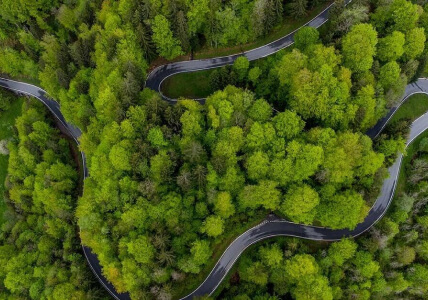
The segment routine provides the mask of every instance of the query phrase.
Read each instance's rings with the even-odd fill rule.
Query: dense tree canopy
[[[124,120],[106,125],[101,134],[92,125],[83,138],[82,149],[90,156],[89,167],[92,176],[87,180],[82,200],[77,212],[84,242],[99,254],[102,265],[109,266],[104,274],[119,288],[131,291],[131,296],[147,286],[163,285],[152,275],[144,272],[146,280],[130,286],[129,279],[133,272],[125,263],[130,263],[144,270],[156,269],[171,275],[171,270],[183,277],[185,273],[198,273],[206,262],[209,249],[228,232],[257,211],[280,211],[293,221],[310,223],[316,220],[334,228],[354,227],[367,212],[363,198],[353,190],[358,186],[363,190],[371,187],[376,171],[382,166],[383,156],[374,152],[369,139],[361,134],[349,132],[337,133],[331,129],[315,128],[303,134],[305,124],[297,114],[288,110],[273,116],[271,106],[264,99],[256,99],[252,93],[231,87],[210,96],[204,106],[186,99],[170,107],[156,95],[146,90],[141,95],[140,105],[130,107]],[[105,230],[118,233],[116,237],[100,239]],[[164,263],[165,251],[175,259]],[[145,249],[141,258],[133,249]],[[90,141],[97,141],[98,146],[92,148]],[[326,183],[330,189],[321,188]]]
[[[94,298],[92,287],[83,280],[87,274],[80,269],[83,259],[77,250],[78,241],[73,223],[77,215],[81,239],[99,258],[103,274],[119,292],[130,292],[132,299],[179,297],[185,290],[200,283],[196,274],[207,273],[218,251],[235,236],[273,212],[291,221],[335,228],[353,228],[366,216],[385,173],[385,168],[404,147],[404,138],[386,133],[373,143],[364,133],[400,99],[406,84],[424,69],[427,16],[420,6],[404,0],[366,4],[362,2],[345,9],[339,3],[331,9],[328,33],[307,27],[295,33],[295,47],[254,62],[240,56],[233,65],[212,72],[208,81],[218,90],[202,104],[182,99],[174,106],[169,105],[153,92],[143,88],[149,65],[158,55],[170,59],[203,45],[221,46],[242,44],[265,36],[287,15],[302,16],[317,5],[314,1],[297,0],[288,2],[274,0],[236,1],[93,1],[80,0],[63,2],[0,1],[1,71],[12,76],[38,81],[60,105],[66,119],[81,128],[80,149],[85,152],[90,175],[84,182],[84,192],[76,207],[77,190],[80,186],[68,146],[37,109],[30,108],[17,123],[18,138],[11,146],[8,194],[15,211],[0,237],[3,242],[0,260],[5,267],[0,273],[6,296],[11,298],[54,299],[72,295],[76,298]],[[241,291],[225,291],[227,298],[258,299],[273,291],[276,295],[298,299],[383,298],[402,293],[407,298],[426,294],[426,244],[412,237],[425,234],[428,222],[423,213],[417,212],[412,222],[401,225],[412,213],[412,201],[404,197],[403,203],[368,236],[364,246],[345,240],[322,251],[291,239],[282,244],[262,245],[253,262],[244,258],[238,268]],[[385,248],[403,226],[418,224],[404,241]],[[424,179],[424,161],[419,159],[414,162],[412,181],[419,183]],[[0,111],[7,109],[9,100],[1,100]],[[395,259],[391,267],[386,266],[389,258]],[[35,273],[28,269],[36,264]]]
[[[86,263],[81,249],[75,221],[74,212],[77,202],[78,185],[76,166],[72,158],[69,142],[60,136],[53,123],[47,116],[46,110],[38,103],[24,102],[23,113],[16,121],[17,137],[8,144],[10,153],[7,182],[7,205],[6,220],[0,231],[0,261],[2,265],[0,272],[1,298],[44,299],[67,299],[100,298],[104,293],[101,286],[96,283],[92,273]]]

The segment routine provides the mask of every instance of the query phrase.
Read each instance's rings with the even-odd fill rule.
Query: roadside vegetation
[[[292,7],[291,3],[285,4],[284,9],[284,16],[280,22],[276,25],[267,33],[259,37],[254,41],[249,43],[237,46],[221,47],[217,48],[207,47],[206,46],[200,49],[195,49],[193,55],[193,59],[201,59],[224,56],[238,53],[256,48],[272,42],[288,34],[302,26],[311,20],[329,5],[333,2],[329,1],[313,1],[309,4],[304,1],[296,1],[292,3],[296,6],[296,8]],[[293,13],[292,11],[301,5],[300,12]]]
[[[1,293],[23,298],[92,298],[93,286],[82,282],[88,275],[83,269],[84,260],[78,249],[79,239],[99,257],[103,274],[119,292],[129,292],[132,299],[168,299],[186,295],[207,274],[224,247],[235,236],[273,212],[295,222],[338,228],[353,228],[363,220],[377,195],[387,167],[404,146],[405,127],[389,131],[374,142],[363,133],[401,99],[405,86],[424,69],[427,13],[422,7],[405,0],[367,3],[363,1],[347,9],[338,1],[322,34],[312,28],[303,28],[295,36],[295,47],[251,64],[244,58],[239,58],[234,65],[212,71],[209,75],[209,85],[199,86],[199,91],[215,91],[203,105],[186,99],[171,107],[154,92],[142,89],[149,65],[157,55],[170,59],[182,54],[194,41],[213,46],[234,45],[254,40],[270,31],[288,9],[292,7],[296,18],[304,15],[310,2],[298,0],[290,2],[259,0],[246,3],[209,1],[169,2],[79,0],[73,2],[49,1],[28,6],[5,1],[0,2],[0,56],[0,70],[12,76],[38,78],[43,88],[59,103],[66,119],[83,130],[80,149],[86,153],[90,176],[84,183],[84,193],[77,203],[77,174],[68,143],[53,128],[40,107],[31,105],[17,123],[18,139],[10,148],[8,192],[12,207],[0,241],[4,250]],[[240,266],[243,282],[248,281],[250,300],[265,285],[276,271],[276,292],[281,295],[289,293],[297,299],[311,298],[331,300],[331,295],[367,299],[379,292],[396,277],[389,277],[390,267],[381,270],[371,249],[357,249],[356,242],[342,242],[317,262],[304,251],[312,252],[303,246],[296,248],[302,256],[287,255],[286,271],[277,268],[285,248],[263,250],[265,262]],[[388,295],[406,296],[414,294],[416,283],[425,284],[420,273],[404,270],[408,285],[387,289]],[[382,220],[381,241],[396,235],[401,220]],[[356,277],[353,286],[346,287],[341,278]],[[246,293],[247,285],[243,284],[234,294]],[[193,86],[192,80],[184,79],[181,86]],[[383,254],[392,257],[403,250]],[[373,247],[383,249],[376,239]],[[420,296],[427,290],[418,290]]]
[[[77,177],[76,166],[70,154],[69,141],[59,134],[42,103],[30,101],[15,100],[2,117],[8,116],[9,125],[15,123],[13,139],[9,143],[9,163],[7,167],[6,192],[7,204],[4,222],[0,230],[0,285],[2,298],[51,299],[101,299],[107,294],[98,283],[87,265],[81,249],[74,213],[77,202]],[[2,134],[13,132],[8,128]]]

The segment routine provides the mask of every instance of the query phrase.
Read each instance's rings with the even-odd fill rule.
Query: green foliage
[[[380,84],[386,89],[387,89],[399,79],[400,71],[400,66],[395,61],[391,61],[381,67],[380,71],[379,80]]]
[[[419,6],[409,1],[403,0],[393,0],[385,5],[381,5],[377,8],[375,13],[371,17],[372,20],[379,32],[386,33],[396,31],[400,31],[405,33],[415,27],[419,18],[421,11]]]
[[[406,59],[414,59],[421,55],[424,50],[425,46],[426,37],[425,34],[425,30],[422,28],[412,28],[406,35],[406,41],[404,47],[405,55]]]
[[[215,204],[215,210],[221,217],[226,218],[227,218],[235,214],[235,208],[232,202],[231,195],[227,192],[219,192],[216,197]]]
[[[292,83],[293,77],[296,73],[307,65],[307,56],[302,53],[296,49],[292,49],[294,50],[290,53],[285,54],[279,62],[277,69],[277,73],[280,83],[284,85],[285,84],[289,85]]]
[[[249,185],[245,186],[243,190],[239,195],[239,202],[243,210],[248,208],[253,209],[257,208],[261,206],[268,210],[277,210],[280,202],[280,191],[276,188],[277,184],[272,181],[260,181],[258,185]]]
[[[173,37],[173,34],[170,28],[170,24],[168,20],[162,15],[157,15],[154,19],[152,27],[153,33],[153,40],[158,50],[160,56],[164,57],[167,59],[172,59],[178,56],[183,54],[179,41]]]
[[[394,61],[402,56],[404,52],[404,48],[405,38],[404,34],[398,31],[394,31],[392,34],[380,39],[377,47],[377,55],[381,61]]]
[[[156,127],[149,130],[148,137],[147,137],[150,142],[152,146],[159,147],[168,145],[167,144],[167,143],[164,139],[163,133],[161,129],[157,127]]]
[[[253,67],[255,68],[251,68],[248,73],[248,79],[254,84],[256,84],[258,80],[258,79],[262,73],[262,70],[258,67]]]
[[[405,172],[397,184],[397,197],[393,198],[392,207],[384,218],[362,236],[357,239],[343,239],[339,242],[327,243],[316,243],[290,237],[280,237],[264,242],[261,246],[251,248],[242,255],[237,273],[241,279],[239,284],[232,281],[222,291],[222,297],[231,298],[244,290],[247,296],[241,299],[255,299],[259,297],[286,297],[290,295],[295,299],[333,299],[351,296],[357,299],[388,298],[400,298],[427,297],[427,272],[426,263],[428,223],[426,204],[427,177],[418,172],[422,163],[426,167],[426,136],[415,140],[414,144],[409,147],[409,158],[404,157],[403,164]],[[406,215],[396,224],[391,218],[403,211]],[[323,186],[320,197],[328,196],[327,187]],[[316,135],[325,140],[325,135],[318,130]],[[415,181],[412,177],[415,173],[420,181]],[[256,276],[257,271],[261,274],[260,282]],[[267,284],[264,278],[268,278]]]
[[[354,257],[357,248],[357,244],[351,240],[347,239],[345,239],[338,242],[332,244],[329,248],[328,253],[329,257],[335,265],[340,266],[341,266],[347,261],[353,257]]]
[[[319,41],[319,34],[318,30],[312,27],[306,26],[298,30],[294,36],[294,41],[295,45],[299,50],[303,51],[310,46],[313,45],[317,44]]]
[[[306,254],[297,255],[286,261],[285,264],[286,271],[289,278],[290,282],[297,283],[307,276],[316,275],[319,271],[319,267],[316,262],[315,258],[310,255]]]
[[[139,236],[139,237],[135,239],[127,244],[128,252],[135,257],[135,260],[140,263],[144,264],[148,264],[151,260],[153,258],[154,252],[153,246],[150,243],[147,237],[145,236]]]
[[[247,158],[246,165],[248,176],[249,178],[254,180],[266,178],[267,175],[269,171],[269,159],[268,155],[260,151],[256,151],[258,152],[254,152],[248,159]]]
[[[103,289],[94,282],[93,275],[86,263],[79,243],[74,216],[74,212],[77,202],[77,173],[71,155],[68,141],[61,138],[46,110],[38,103],[27,102],[23,107],[23,113],[16,121],[17,136],[10,144],[10,160],[8,168],[7,188],[8,208],[7,217],[2,227],[0,237],[0,261],[2,265],[0,276],[2,289],[1,296],[8,298],[37,299],[45,298],[60,299],[76,299],[91,298],[96,294],[102,297]]]
[[[233,65],[212,72],[209,81],[216,92],[203,105],[185,100],[171,107],[149,90],[141,91],[146,76],[147,64],[155,58],[155,50],[169,60],[191,49],[246,43],[266,34],[280,22],[284,11],[282,1],[261,0],[238,3],[198,0],[177,3],[173,2],[123,0],[119,1],[19,2],[4,1],[0,3],[0,41],[5,59],[0,65],[1,71],[38,80],[51,96],[59,100],[66,119],[83,129],[80,145],[86,156],[91,177],[85,181],[84,193],[76,210],[82,242],[98,255],[105,276],[119,292],[129,291],[132,298],[169,298],[181,293],[184,279],[190,290],[197,274],[212,263],[213,248],[217,250],[241,228],[272,211],[280,212],[294,221],[336,228],[353,228],[367,215],[375,184],[381,182],[384,158],[389,163],[404,146],[404,140],[396,137],[383,138],[376,143],[381,154],[373,151],[371,140],[360,133],[371,127],[385,113],[385,103],[392,105],[400,98],[408,78],[415,76],[424,48],[426,26],[420,7],[404,0],[372,4],[371,24],[357,24],[368,20],[369,11],[363,2],[346,9],[339,2],[331,11],[332,24],[338,28],[321,34],[328,47],[321,44],[317,30],[306,26],[295,34],[296,48],[250,64],[245,57],[239,57]],[[74,249],[70,239],[77,241],[72,224],[77,174],[69,163],[67,143],[51,138],[57,133],[36,111],[30,110],[17,123],[20,146],[12,146],[9,196],[14,206],[27,214],[48,215],[46,220],[14,218],[17,228],[6,228],[14,248],[2,247],[4,271],[0,273],[8,298],[60,299],[66,297],[79,299],[94,298],[79,276],[68,275],[84,260],[79,257],[72,261],[65,249]],[[253,264],[245,261],[239,271],[243,287],[238,294],[247,293],[250,299],[266,299],[273,290],[280,297],[293,297],[297,299],[368,298],[381,299],[393,296],[405,298],[423,295],[423,269],[415,276],[410,269],[425,256],[424,244],[413,242],[424,235],[425,220],[422,215],[409,224],[419,224],[401,239],[408,244],[387,246],[396,237],[401,237],[399,224],[413,213],[412,201],[405,200],[394,208],[394,215],[363,238],[364,247],[345,240],[325,251],[289,239],[281,245],[265,245],[257,254],[261,260]],[[286,13],[296,16],[304,15],[317,3],[297,0],[284,5]],[[413,183],[424,182],[424,157],[415,158]],[[59,271],[39,267],[59,259],[66,260]],[[21,257],[23,248],[42,252],[39,257]],[[226,87],[230,83],[246,89]]]
[[[249,66],[249,62],[247,58],[244,56],[240,56],[235,60],[233,64],[233,68],[236,72],[238,76],[239,80],[243,80],[246,76],[248,71]]]
[[[330,195],[331,191],[325,191],[326,195],[321,198],[318,211],[318,218],[324,226],[332,228],[344,228],[342,227],[354,228],[359,223],[363,221],[365,216],[369,209],[360,194],[349,190],[345,192],[339,193],[333,196]],[[327,186],[326,189],[330,189]]]
[[[273,120],[276,131],[279,136],[285,138],[290,139],[296,136],[303,130],[305,123],[295,112],[288,110],[284,110],[286,111],[276,114]]]
[[[212,237],[216,237],[222,234],[224,230],[224,222],[222,218],[218,216],[209,216],[204,222],[202,228],[201,227],[201,232],[206,233],[208,236]]]
[[[264,247],[260,248],[260,256],[265,264],[270,267],[273,267],[278,266],[282,263],[283,259],[283,254],[281,250],[277,244],[275,244],[269,247]]]
[[[3,57],[0,61],[0,71],[10,74],[12,76],[22,76],[32,78],[37,78],[38,67],[28,56],[25,52],[20,52],[16,50],[9,48],[2,48],[0,52],[0,57]]]
[[[372,67],[373,61],[373,57],[376,52],[376,47],[378,40],[376,31],[371,24],[358,24],[353,27],[347,35],[343,38],[342,43],[342,52],[344,61],[344,65],[350,69],[355,72],[363,72],[368,70]]]
[[[289,189],[286,195],[281,207],[281,211],[293,221],[298,223],[302,223],[311,224],[315,216],[316,211],[316,207],[319,203],[319,197],[317,192],[307,185],[303,185],[299,187],[293,187]]]
[[[289,4],[291,11],[291,15],[296,18],[298,18],[306,15],[307,13],[308,0],[294,0]]]
[[[89,154],[89,169],[91,173],[77,212],[82,231],[82,241],[101,257],[106,257],[101,263],[106,277],[119,289],[133,292],[169,282],[164,273],[159,271],[155,278],[142,274],[141,280],[131,279],[135,268],[163,269],[167,263],[170,272],[199,273],[211,256],[212,247],[222,242],[227,233],[251,219],[253,214],[262,214],[280,209],[285,215],[302,222],[320,221],[317,210],[323,198],[317,194],[319,185],[327,182],[338,186],[338,192],[331,197],[338,197],[340,189],[358,183],[356,178],[364,178],[366,186],[370,186],[373,175],[382,163],[382,157],[374,155],[369,142],[357,134],[336,134],[333,130],[320,134],[302,134],[305,123],[298,113],[288,110],[273,116],[271,106],[264,99],[256,99],[253,93],[232,86],[209,97],[203,105],[185,99],[174,106],[169,106],[157,96],[147,91],[143,91],[140,105],[130,106],[122,121],[112,121],[98,134],[92,126],[82,137],[82,149]],[[336,170],[333,161],[337,157],[336,148],[346,154]],[[281,260],[274,250],[268,257],[275,261]],[[117,233],[99,241],[104,232]],[[138,248],[144,249],[145,256],[139,257]],[[343,222],[336,227],[356,226]],[[325,169],[333,177],[321,176]],[[332,210],[330,218],[341,218]],[[248,270],[250,279],[257,268]],[[94,147],[90,141],[90,136],[97,141]],[[109,223],[104,223],[102,216],[107,216]]]

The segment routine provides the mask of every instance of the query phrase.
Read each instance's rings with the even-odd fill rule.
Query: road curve
[[[43,103],[51,112],[57,121],[58,126],[61,131],[75,141],[78,146],[80,144],[78,140],[82,133],[80,129],[66,121],[60,109],[60,105],[49,97],[46,91],[38,87],[33,85],[4,78],[0,78],[0,87],[22,94],[34,97]],[[102,274],[102,269],[96,255],[92,253],[91,249],[83,245],[82,248],[85,256],[91,269],[97,278],[104,287],[115,299],[126,300],[130,299],[129,294],[121,294],[117,293],[112,284],[106,280],[106,279]],[[82,158],[83,172],[84,179],[86,179],[89,175],[86,162],[86,157],[84,153],[80,152]]]
[[[283,49],[288,47],[294,43],[293,38],[295,33],[301,28],[306,26],[318,28],[326,22],[328,21],[328,17],[329,11],[335,3],[334,1],[314,18],[304,25],[285,36],[266,45],[237,54],[226,56],[207,59],[193,60],[177,62],[159,66],[149,73],[145,85],[146,87],[151,89],[160,93],[164,100],[171,102],[175,102],[178,100],[167,97],[161,93],[161,86],[164,80],[171,76],[179,73],[192,72],[211,69],[233,64],[236,59],[241,56],[245,56],[250,61],[256,60],[273,54]],[[353,0],[345,0],[345,5],[349,4]],[[202,99],[194,99],[203,101],[205,99],[201,98]]]
[[[346,237],[357,237],[369,229],[379,220],[383,217],[393,197],[403,156],[400,154],[396,161],[389,169],[389,177],[384,181],[381,192],[364,221],[353,230],[344,229],[339,230],[293,223],[273,216],[267,217],[265,221],[243,233],[230,244],[204,282],[194,291],[183,299],[190,299],[194,297],[213,293],[245,249],[256,242],[275,236],[292,236],[311,240],[336,241]],[[0,78],[0,86],[18,93],[34,97],[43,103],[52,113],[58,121],[60,130],[75,140],[78,145],[81,133],[80,129],[66,122],[61,112],[59,104],[49,98],[44,90],[36,86],[7,79]],[[382,119],[371,129],[366,133],[373,138],[378,135],[401,104],[411,95],[419,93],[428,94],[428,79],[420,78],[414,83],[408,85],[401,102],[395,107],[390,110],[386,117]],[[128,293],[121,294],[117,293],[114,288],[104,277],[98,260],[88,247],[82,246],[87,261],[95,275],[101,283],[115,299],[126,300],[131,299]],[[406,145],[410,144],[413,140],[428,128],[428,112],[412,123]],[[84,178],[89,177],[85,154],[81,152],[83,164]]]

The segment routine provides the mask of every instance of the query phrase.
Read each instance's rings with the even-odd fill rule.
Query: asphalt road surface
[[[379,220],[383,217],[393,197],[402,160],[401,154],[396,161],[389,169],[389,176],[383,183],[381,192],[364,221],[353,230],[335,230],[327,228],[297,224],[278,218],[273,215],[268,216],[264,222],[246,231],[231,243],[203,283],[194,291],[183,299],[190,299],[194,297],[213,293],[244,250],[251,245],[264,239],[277,236],[292,236],[311,240],[328,241],[336,241],[346,237],[357,237],[369,229]],[[73,138],[79,144],[78,139],[82,132],[76,127],[66,122],[61,112],[59,104],[49,98],[44,90],[33,85],[2,78],[0,78],[0,86],[18,93],[34,97],[41,101],[52,113],[58,122],[61,131]],[[419,93],[428,94],[428,79],[421,78],[414,83],[408,85],[402,101],[395,107],[391,109],[387,116],[379,121],[368,133],[372,137],[377,136],[400,105],[411,95]],[[83,251],[92,270],[101,283],[115,299],[126,300],[130,298],[128,293],[121,294],[117,293],[112,285],[103,277],[98,259],[89,248],[83,246]],[[412,123],[410,133],[407,139],[407,145],[428,128],[428,113],[426,113]],[[85,153],[81,153],[83,159],[84,175],[85,179],[89,175],[86,165]]]
[[[163,65],[156,68],[148,75],[145,86],[160,93],[165,100],[172,102],[178,101],[177,99],[173,99],[166,96],[161,93],[161,87],[162,83],[166,78],[179,73],[192,72],[211,69],[233,64],[233,63],[238,57],[243,56],[247,57],[250,62],[273,54],[283,49],[288,47],[294,43],[293,38],[296,31],[305,26],[317,28],[324,24],[328,19],[328,15],[330,8],[334,5],[334,1],[318,15],[306,24],[287,35],[277,40],[270,43],[254,49],[233,55],[213,58],[209,59],[205,59],[184,61]],[[352,0],[345,0],[345,5],[349,4]],[[203,101],[205,99],[195,99]]]

